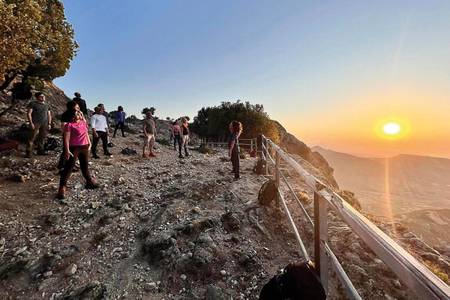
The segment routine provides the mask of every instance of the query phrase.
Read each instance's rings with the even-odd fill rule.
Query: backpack
[[[50,137],[48,139],[47,137],[46,143],[44,145],[44,150],[47,151],[51,151],[56,150],[56,149],[61,147],[61,144],[56,138]]]
[[[136,155],[137,153],[137,151],[131,148],[127,148],[129,147],[122,149],[121,153],[125,155]]]
[[[265,284],[261,291],[259,300],[282,300],[286,299],[297,300],[325,300],[326,296],[325,291],[315,270],[311,262],[302,262],[300,263],[291,263],[285,267],[282,273],[273,277],[269,282]]]

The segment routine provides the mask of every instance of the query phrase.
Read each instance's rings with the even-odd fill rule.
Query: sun
[[[408,137],[410,133],[410,124],[407,119],[396,116],[397,117],[388,117],[381,119],[379,119],[374,128],[376,134],[380,139],[396,141],[395,140],[403,139]]]
[[[382,129],[384,133],[385,134],[389,136],[395,136],[400,134],[402,130],[401,126],[399,123],[395,122],[388,122],[384,124]]]

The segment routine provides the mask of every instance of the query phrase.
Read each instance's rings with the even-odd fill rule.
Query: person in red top
[[[91,147],[91,143],[88,132],[88,126],[80,111],[73,111],[70,117],[71,121],[65,124],[64,129],[64,140],[65,158],[66,160],[63,171],[61,172],[60,183],[57,195],[57,199],[64,199],[67,182],[75,165],[77,158],[79,161],[82,174],[86,180],[86,188],[91,189],[97,188],[98,184],[94,181],[89,172],[88,165],[89,151]]]

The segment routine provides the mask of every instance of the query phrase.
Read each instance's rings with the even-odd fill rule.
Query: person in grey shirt
[[[44,150],[44,141],[46,137],[51,126],[52,119],[48,104],[45,101],[45,95],[41,92],[36,92],[35,95],[36,100],[29,103],[27,111],[27,117],[30,124],[31,132],[29,140],[27,145],[26,152],[26,157],[31,157],[33,149],[34,144],[36,141],[38,148],[37,155],[46,155],[46,152]]]

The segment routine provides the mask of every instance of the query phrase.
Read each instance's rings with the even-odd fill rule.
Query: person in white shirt
[[[92,155],[93,158],[98,159],[99,157],[97,154],[97,146],[100,139],[102,140],[102,144],[104,152],[104,155],[111,157],[112,155],[108,150],[108,126],[106,117],[104,116],[102,107],[97,106],[94,110],[95,112],[91,119],[91,125],[93,132]]]

